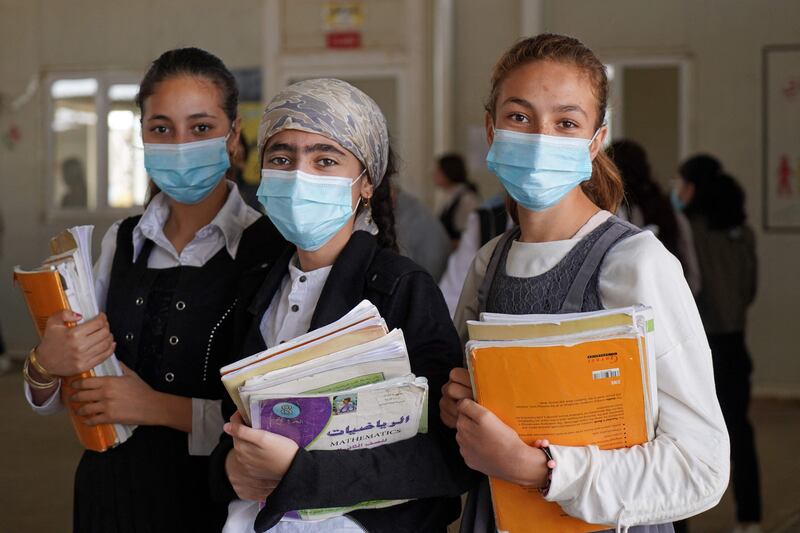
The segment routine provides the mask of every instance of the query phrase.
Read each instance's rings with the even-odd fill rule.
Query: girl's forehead
[[[574,64],[544,60],[529,63],[516,68],[507,76],[502,85],[499,95],[498,106],[504,105],[509,99],[521,98],[535,104],[539,101],[545,101],[549,102],[558,101],[560,105],[578,105],[591,108],[596,107],[596,99],[591,78],[585,70]]]
[[[172,76],[154,85],[152,94],[145,99],[144,104],[145,110],[148,114],[155,107],[168,107],[177,111],[186,108],[194,108],[203,107],[207,110],[222,108],[222,96],[220,91],[213,82],[202,77],[188,76]]]

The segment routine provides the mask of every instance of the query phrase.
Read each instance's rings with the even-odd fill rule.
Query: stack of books
[[[620,449],[642,444],[654,438],[658,412],[655,369],[653,309],[640,306],[594,312],[554,315],[508,315],[483,313],[478,321],[468,321],[469,341],[466,347],[466,357],[476,401],[491,411],[517,432],[524,442],[532,445],[536,439],[548,439],[553,445],[576,446],[594,445],[601,449]],[[569,516],[555,503],[548,502],[536,491],[499,479],[489,478],[498,531],[514,533],[541,532],[586,532],[607,529],[605,525],[589,524]]]
[[[84,316],[79,323],[95,318],[99,313],[95,290],[91,258],[91,241],[93,226],[77,226],[64,231],[49,241],[52,255],[34,270],[23,270],[17,265],[14,270],[14,280],[22,291],[38,333],[42,336],[49,317],[65,309],[69,309]],[[81,404],[67,400],[77,391],[71,386],[75,380],[95,376],[122,376],[123,372],[114,354],[88,371],[62,379],[61,392],[63,403],[69,406],[69,414],[73,427],[80,442],[87,449],[102,452],[125,441],[131,436],[135,426],[120,424],[101,424],[88,427],[76,413]]]
[[[244,420],[254,428],[265,430],[288,437],[307,450],[350,450],[374,447],[399,441],[427,432],[427,410],[428,388],[427,379],[412,375],[403,332],[398,329],[390,331],[374,305],[365,300],[336,322],[222,368],[222,381]],[[297,510],[284,517],[305,520],[318,520],[341,515],[354,509],[379,508],[402,503],[407,500],[374,500],[347,507]]]

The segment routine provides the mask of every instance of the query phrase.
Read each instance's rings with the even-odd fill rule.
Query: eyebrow
[[[587,117],[588,117],[587,113],[579,106],[574,104],[567,104],[554,107],[553,111],[562,113],[571,112],[577,112]],[[527,100],[517,97],[510,97],[503,102],[503,105],[511,103],[516,104],[531,110],[535,110],[533,104]]]
[[[347,156],[344,152],[332,145],[324,143],[318,143],[303,148],[303,153],[312,153],[316,152],[331,153],[335,153],[343,156]],[[276,143],[267,147],[266,153],[273,153],[281,151],[294,154],[298,152],[298,149],[296,145],[287,143]]]
[[[560,112],[577,112],[583,115],[588,118],[587,114],[580,106],[576,105],[562,105],[554,108],[555,111]]]
[[[516,97],[509,97],[504,101],[502,105],[505,105],[510,103],[517,104],[532,110],[534,109],[534,106],[528,101],[522,98]]]
[[[197,112],[199,113],[194,113],[186,117],[191,120],[202,118],[218,118],[214,115],[210,114],[206,112]],[[171,121],[172,119],[171,117],[161,114],[153,115],[147,118],[148,121],[157,120],[164,120]]]

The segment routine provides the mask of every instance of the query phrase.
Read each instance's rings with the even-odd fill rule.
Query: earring
[[[362,207],[367,211],[366,216],[366,223],[370,226],[373,222],[371,210],[371,198],[367,197],[368,198],[362,197],[361,201],[362,203]]]

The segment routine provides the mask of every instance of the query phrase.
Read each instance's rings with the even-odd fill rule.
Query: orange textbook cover
[[[44,330],[48,317],[64,309],[70,309],[64,290],[59,273],[53,269],[33,272],[14,271],[14,280],[22,290],[25,299],[39,335],[43,335]],[[75,380],[94,376],[92,370],[62,379],[61,395],[64,405],[68,406],[68,412],[75,432],[81,444],[87,449],[100,452],[104,451],[116,444],[117,440],[116,432],[112,424],[102,424],[88,427],[74,411],[82,404],[69,402],[68,398],[77,391],[70,386]]]
[[[553,444],[569,446],[595,445],[602,449],[616,449],[644,443],[648,440],[645,400],[639,338],[633,336],[581,342],[573,345],[525,346],[520,343],[476,343],[469,347],[468,359],[476,400],[516,431],[525,443],[532,444],[536,439],[547,438]],[[511,533],[584,532],[605,530],[609,526],[589,524],[566,514],[557,503],[546,501],[536,489],[528,489],[499,479],[489,478],[498,531]]]

